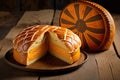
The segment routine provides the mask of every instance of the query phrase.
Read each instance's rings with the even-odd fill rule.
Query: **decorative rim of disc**
[[[115,25],[112,17],[108,11],[104,8],[98,4],[93,2],[87,1],[78,1],[80,2],[76,2],[72,3],[65,7],[61,13],[59,21],[61,27],[65,27],[72,30],[74,32],[79,36],[82,40],[81,40],[84,45],[82,45],[82,49],[88,51],[92,51],[94,52],[108,49],[113,41],[113,36],[112,36],[114,33],[115,29]],[[101,29],[99,26],[98,29],[92,26],[88,26],[89,22],[95,21],[99,23],[100,25],[100,19],[103,24]],[[85,8],[86,9],[82,9],[81,6],[84,6]],[[89,41],[87,41],[86,37],[89,38],[90,38]],[[97,35],[98,33],[99,38],[95,36],[98,36],[96,35],[95,35],[96,33]],[[91,38],[91,44],[87,43],[90,41]],[[92,12],[96,14],[95,15],[92,15]],[[72,9],[74,9],[74,10],[71,14]],[[82,13],[84,12],[84,14],[80,14]],[[90,33],[93,32],[95,33],[95,34],[93,34],[94,33]],[[96,25],[98,26],[97,23]],[[63,16],[64,14],[64,18]],[[89,32],[87,31],[91,31]],[[90,34],[92,34],[94,35],[92,35]],[[96,10],[96,13],[95,12]],[[85,27],[82,27],[83,26]]]

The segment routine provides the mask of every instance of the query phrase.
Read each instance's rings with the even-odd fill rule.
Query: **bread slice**
[[[69,51],[61,40],[57,37],[56,33],[52,32],[50,32],[49,45],[49,52],[53,55],[62,60],[68,63],[72,64],[73,62],[72,58],[70,53],[68,53]]]
[[[64,38],[68,35],[67,32],[69,30],[65,29],[62,31],[64,32],[62,32],[58,30],[57,31],[53,29],[55,31],[49,31],[49,52],[54,56],[65,62],[69,64],[73,64],[72,63],[77,61],[80,57],[80,48],[79,48],[74,52],[75,51],[71,52],[73,51],[69,49],[68,46],[65,45],[66,43],[70,45],[72,43],[68,40]],[[59,36],[63,36],[63,38],[57,37]]]
[[[27,59],[27,65],[28,65],[34,62],[39,59],[45,55],[48,49],[48,47],[46,41],[45,33],[42,33],[37,39],[30,47],[30,49],[29,47],[27,54],[28,52]]]

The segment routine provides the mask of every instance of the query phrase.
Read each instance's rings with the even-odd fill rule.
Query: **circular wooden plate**
[[[5,55],[5,57],[4,57],[6,62],[10,65],[16,68],[27,71],[40,72],[59,72],[57,71],[61,72],[59,71],[64,72],[69,71],[79,68],[82,64],[86,62],[88,58],[88,56],[85,52],[81,52],[81,58],[76,62],[71,65],[68,64],[50,55],[47,55],[37,61],[30,65],[26,66],[20,64],[15,61],[13,57],[13,53],[12,49],[8,51]]]
[[[114,21],[112,17],[108,11],[104,8],[98,4],[94,3],[95,2],[83,1],[78,1],[80,2],[75,2],[70,4],[64,8],[61,14],[60,18],[59,22],[60,20],[60,25],[61,27],[65,27],[72,30],[75,33],[79,36],[82,42],[82,46],[81,49],[87,51],[97,52],[98,51],[107,50],[109,48],[113,41],[115,30],[115,26]]]

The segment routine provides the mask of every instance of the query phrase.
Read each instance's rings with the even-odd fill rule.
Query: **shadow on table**
[[[77,69],[82,66],[82,65],[78,67],[73,68],[72,67],[70,71],[70,69],[66,70],[68,69],[64,70],[64,68],[62,71],[62,68],[59,72],[57,71],[50,71],[46,70],[48,71],[43,70],[37,71],[28,71],[22,70],[15,68],[8,64],[6,62],[3,57],[2,59],[1,57],[0,62],[0,72],[1,76],[0,74],[0,79],[3,80],[11,79],[16,77],[17,78],[23,78],[38,77],[39,75],[42,76],[51,76],[60,75],[67,74],[67,73],[75,71]]]
[[[29,78],[27,79],[31,78],[30,79],[38,78],[38,73],[30,72],[23,71],[21,70],[17,70],[17,69],[12,67],[5,62],[4,58],[1,58],[0,61],[0,80],[14,80],[12,79],[17,80],[21,79],[19,78],[23,79],[21,78],[25,79]]]
[[[99,79],[98,74],[97,66],[93,55],[89,55],[89,60],[83,65],[79,67],[81,68],[75,68],[72,70],[58,72],[54,71],[50,72],[52,71],[46,72],[43,71],[39,72],[40,71],[36,72],[29,72],[21,70],[20,70],[9,65],[5,62],[4,58],[1,58],[0,61],[0,80],[36,80],[34,79],[38,80],[42,77],[53,76],[63,75],[67,75],[71,77],[72,77],[72,75],[74,76],[75,80],[78,78],[81,78],[81,80],[93,80],[94,77],[94,80],[98,80]],[[86,77],[85,76],[85,75],[90,75]],[[80,74],[79,75],[79,76],[76,75]],[[90,67],[91,66],[93,67]]]

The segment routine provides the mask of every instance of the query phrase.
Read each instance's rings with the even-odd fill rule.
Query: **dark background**
[[[64,7],[70,3],[74,2],[75,1],[80,1],[78,0],[0,0],[0,11],[21,11],[32,10],[34,11],[44,9],[58,9],[62,10]],[[107,9],[108,11],[116,13],[120,13],[120,0],[88,0],[91,1],[95,2],[101,5]]]

